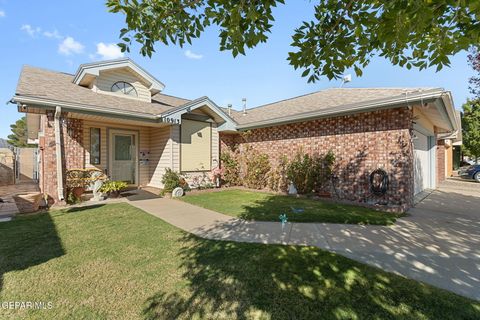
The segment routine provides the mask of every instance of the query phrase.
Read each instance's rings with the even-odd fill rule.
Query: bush
[[[268,186],[272,191],[286,192],[288,188],[288,179],[287,174],[288,160],[286,156],[282,156],[277,166],[269,172],[268,182]]]
[[[300,152],[297,153],[292,161],[287,165],[287,177],[295,186],[299,194],[306,194],[320,191],[328,180],[332,173],[335,158],[334,153],[330,151],[323,156],[319,155],[311,155]]]
[[[128,185],[126,182],[122,181],[105,181],[100,188],[99,192],[106,193],[117,192],[122,190],[126,188]]]
[[[241,185],[240,172],[240,164],[238,160],[238,155],[234,153],[227,152],[223,152],[220,157],[222,168],[224,169],[223,173],[222,178],[226,185],[231,186]]]
[[[176,188],[181,186],[181,179],[180,175],[176,172],[169,168],[167,168],[163,176],[162,177],[162,182],[164,186],[164,187],[163,191],[169,193],[170,193]],[[185,180],[183,178],[183,182],[186,184]]]
[[[243,180],[244,180],[244,185],[250,188],[258,189],[262,189],[266,187],[267,183],[267,175],[271,168],[268,155],[259,153],[247,147],[245,154],[245,172]]]

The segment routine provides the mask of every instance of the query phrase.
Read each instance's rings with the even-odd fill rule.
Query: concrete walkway
[[[400,219],[393,227],[348,225],[319,223],[287,223],[282,230],[281,223],[271,222],[252,222],[234,218],[176,200],[158,199],[132,201],[131,204],[197,236],[209,239],[276,244],[309,245],[336,252],[352,259],[440,287],[480,301],[480,209],[480,184],[471,184],[461,181],[448,181],[409,212],[410,216]]]

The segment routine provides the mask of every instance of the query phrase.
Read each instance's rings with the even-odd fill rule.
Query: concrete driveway
[[[409,216],[401,219],[392,227],[314,223],[289,223],[282,228],[279,222],[254,222],[237,219],[179,201],[167,199],[134,201],[130,203],[184,230],[208,239],[279,244],[310,245],[333,251],[361,262],[371,265],[440,287],[480,301],[480,184],[464,181],[448,180],[414,208],[409,211]]]

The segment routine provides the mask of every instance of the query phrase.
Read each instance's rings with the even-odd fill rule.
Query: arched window
[[[112,85],[111,90],[113,92],[117,92],[122,93],[129,96],[137,97],[138,95],[136,90],[134,87],[134,86],[127,82],[122,81],[118,81]]]

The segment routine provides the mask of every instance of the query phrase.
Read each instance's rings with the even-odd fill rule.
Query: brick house
[[[414,195],[435,187],[445,176],[445,143],[441,136],[450,136],[459,130],[458,121],[450,92],[437,88],[403,88],[329,89],[245,110],[241,112],[218,106],[207,97],[190,100],[163,94],[164,84],[128,58],[81,65],[74,75],[26,66],[22,70],[15,95],[12,99],[19,111],[27,114],[29,139],[38,141],[40,158],[40,189],[58,201],[65,199],[64,179],[66,169],[97,168],[107,173],[111,179],[126,181],[133,186],[162,187],[161,178],[167,167],[180,172],[194,185],[209,177],[208,173],[219,164],[220,153],[234,148],[244,152],[247,148],[268,154],[273,165],[283,155],[292,156],[298,149],[310,153],[321,153],[332,150],[336,156],[336,195],[348,200],[360,202],[378,202],[370,193],[369,175],[374,170],[380,168],[387,172],[390,182],[386,194],[380,199],[385,204],[406,208],[412,205]],[[247,140],[242,132],[248,132]]]

